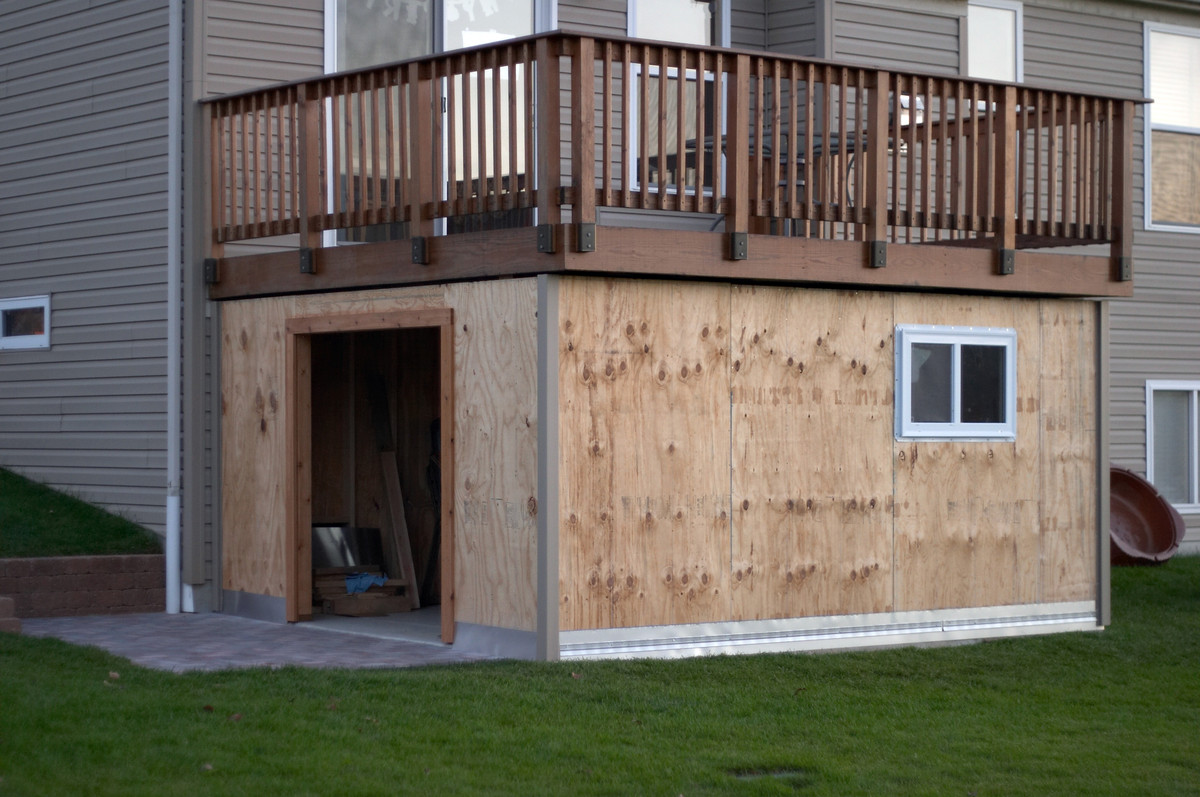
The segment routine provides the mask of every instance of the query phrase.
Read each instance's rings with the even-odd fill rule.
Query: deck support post
[[[728,165],[725,229],[729,235],[729,257],[733,260],[744,260],[748,256],[749,208],[749,175],[750,153],[748,127],[750,117],[749,98],[750,58],[748,54],[737,54],[729,82],[727,150],[726,158]]]
[[[1132,188],[1133,150],[1132,144],[1135,107],[1131,100],[1116,102],[1116,112],[1113,119],[1112,144],[1112,203],[1109,233],[1111,240],[1110,253],[1113,263],[1113,280],[1118,281],[1131,281],[1133,277],[1132,254],[1133,237],[1132,232],[1133,209]]]
[[[865,238],[870,244],[870,267],[875,268],[886,267],[886,245],[888,229],[887,206],[887,174],[889,89],[891,81],[890,73],[886,71],[875,71],[867,75],[868,101],[866,137],[867,177],[866,194],[867,218],[865,228]]]
[[[561,208],[558,202],[559,189],[561,181],[560,81],[557,39],[539,38],[535,43],[536,59],[536,103],[537,167],[535,184],[538,224],[558,225],[562,220]]]
[[[320,218],[320,210],[322,206],[320,167],[322,156],[320,148],[321,104],[317,82],[308,82],[300,85],[297,98],[299,122],[298,158],[299,162],[299,207],[298,218],[300,247],[311,249],[319,247],[322,241]]]
[[[1016,154],[1017,100],[1016,87],[1009,85],[1000,88],[1000,96],[993,115],[998,118],[999,126],[995,130],[994,165],[993,169],[994,189],[995,247],[997,251],[997,274],[1008,275],[1014,274],[1016,241],[1016,198],[1017,194],[1016,173]]]

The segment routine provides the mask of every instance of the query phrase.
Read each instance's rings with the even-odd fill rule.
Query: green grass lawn
[[[15,557],[159,553],[161,545],[156,535],[131,521],[106,512],[96,507],[0,468],[0,558]]]
[[[1108,630],[951,647],[821,655],[771,655],[664,661],[543,664],[503,662],[395,671],[258,670],[178,675],[142,669],[104,653],[50,641],[0,634],[0,794],[198,795],[497,794],[711,795],[715,794],[1200,795],[1200,558],[1187,556],[1157,568],[1124,569],[1113,572],[1114,622]]]

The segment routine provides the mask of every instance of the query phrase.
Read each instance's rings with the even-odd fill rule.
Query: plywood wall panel
[[[1039,600],[1047,602],[1089,600],[1096,598],[1096,497],[1095,308],[1090,302],[1042,301],[1042,330],[1042,431],[1040,524],[1042,532]]]
[[[286,570],[286,514],[284,478],[292,473],[286,462],[285,361],[282,306],[280,300],[229,302],[222,307],[222,503],[222,588],[285,598]]]
[[[526,279],[445,285],[447,304],[455,308],[456,430],[456,612],[459,621],[524,630],[536,630],[537,404],[537,305],[536,280]]]
[[[531,279],[259,299],[223,304],[223,547],[225,588],[284,597],[286,524],[282,484],[287,468],[281,384],[285,377],[284,342],[287,319],[449,306],[455,310],[456,404],[456,617],[460,621],[524,630],[536,628],[536,282]],[[376,443],[362,428],[358,433],[370,450]],[[368,405],[360,404],[356,414],[370,420]]]
[[[560,530],[560,626],[565,629],[700,622],[727,615],[729,514],[728,285],[648,281],[575,279],[564,282],[560,295],[560,443],[562,451]]]
[[[1014,328],[1017,332],[1017,441],[895,442],[896,609],[901,611],[1031,603],[1037,596],[1038,523],[1039,319],[1037,302],[975,297],[945,297],[900,294],[895,298],[895,323]]]
[[[735,287],[732,294],[732,373],[733,615],[737,620],[888,611],[892,603],[892,479],[891,472],[892,424],[891,299],[885,295],[785,288]]]

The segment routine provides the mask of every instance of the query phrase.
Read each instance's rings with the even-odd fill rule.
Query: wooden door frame
[[[439,332],[439,346],[441,481],[441,533],[439,553],[441,576],[441,638],[446,645],[454,642],[455,624],[454,555],[455,545],[454,512],[454,419],[454,344],[453,309],[441,307],[365,313],[351,313],[289,318],[286,322],[287,461],[293,469],[291,477],[285,479],[286,567],[286,617],[289,623],[311,618],[312,566],[311,536],[312,516],[312,431],[311,336],[316,334],[437,328]]]

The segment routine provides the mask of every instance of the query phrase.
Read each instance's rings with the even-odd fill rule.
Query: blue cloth
[[[365,592],[372,586],[383,586],[386,582],[386,578],[368,573],[352,573],[346,576],[346,588],[348,594],[353,594]]]

